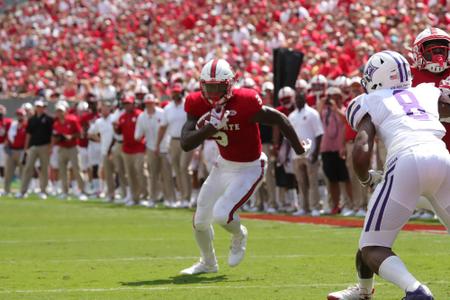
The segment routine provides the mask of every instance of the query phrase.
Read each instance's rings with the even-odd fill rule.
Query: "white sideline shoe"
[[[87,201],[88,199],[88,197],[84,194],[82,193],[78,195],[78,199],[81,201]]]
[[[321,216],[321,214],[319,210],[315,209],[314,208],[311,212],[311,216],[313,217],[317,217]]]
[[[367,211],[363,209],[359,209],[356,213],[355,216],[358,217],[365,217],[367,212],[365,212]]]
[[[206,264],[201,258],[200,261],[196,263],[192,266],[181,271],[180,274],[187,275],[192,275],[206,273],[217,273],[218,269],[218,267],[217,263],[213,265]]]
[[[273,208],[274,207],[270,207],[266,209],[266,213],[270,214],[274,214],[278,212],[277,209]]]
[[[347,289],[340,291],[335,292],[328,294],[327,300],[372,300],[373,298],[374,291],[373,289],[370,293],[367,289],[361,288],[360,288],[359,284],[356,284],[356,285],[348,287]]]
[[[352,209],[346,208],[345,208],[341,211],[341,215],[345,217],[347,217],[354,216],[355,214],[355,213]]]
[[[248,235],[248,232],[245,226],[241,225],[241,229],[242,233],[243,234],[233,235],[231,242],[231,245],[229,254],[228,263],[230,267],[234,267],[238,265],[243,259],[245,254]]]
[[[39,199],[44,200],[48,199],[47,198],[47,194],[42,192],[41,191],[38,195]]]
[[[299,210],[293,213],[292,215],[295,216],[303,216],[307,215],[307,212],[303,209],[299,209]]]

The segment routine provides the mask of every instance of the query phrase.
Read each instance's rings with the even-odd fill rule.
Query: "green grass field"
[[[243,220],[249,230],[249,239],[246,258],[240,266],[232,269],[226,265],[230,236],[217,225],[215,244],[220,266],[219,273],[189,277],[177,275],[180,270],[189,266],[197,260],[198,254],[191,227],[192,211],[163,209],[129,208],[97,202],[60,201],[51,199],[43,201],[34,199],[18,200],[4,198],[0,200],[0,299],[206,299],[326,299],[327,292],[344,288],[355,281],[354,264],[354,253],[358,243],[359,230],[355,229],[249,220]],[[401,232],[395,248],[415,275],[432,289],[438,300],[450,299],[450,240],[448,236],[411,232]],[[399,289],[377,277],[376,299],[390,300],[402,298],[403,294]]]

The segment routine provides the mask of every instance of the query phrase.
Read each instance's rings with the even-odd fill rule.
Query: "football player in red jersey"
[[[440,81],[445,79],[450,76],[450,35],[441,29],[430,27],[418,34],[414,42],[412,52],[414,61],[411,70],[413,78],[412,87],[416,86],[421,83],[434,82],[436,86],[439,86]],[[450,149],[450,123],[442,122],[447,132],[443,139],[447,146],[447,149]]]
[[[263,105],[260,97],[256,91],[244,88],[234,88],[235,75],[227,61],[220,59],[213,59],[203,67],[200,78],[201,91],[192,93],[186,98],[185,109],[187,116],[187,120],[183,127],[181,137],[181,145],[184,151],[190,151],[200,145],[205,139],[212,138],[217,142],[220,154],[209,176],[201,188],[193,221],[195,237],[201,253],[201,257],[199,262],[180,272],[187,275],[217,272],[218,267],[213,245],[213,234],[212,222],[217,223],[232,234],[231,245],[228,262],[231,267],[237,266],[242,260],[245,253],[247,238],[247,229],[241,225],[239,217],[236,211],[245,203],[256,190],[264,176],[267,163],[267,157],[261,150],[261,141],[257,123],[271,124],[279,126],[283,134],[289,141],[297,154],[302,155],[305,150],[287,118],[283,114],[272,108]],[[206,120],[203,127],[197,124],[199,119]]]
[[[432,82],[439,87],[439,83],[450,76],[450,38],[449,34],[439,28],[429,27],[418,34],[414,42],[412,51],[413,57],[413,66],[411,70],[413,78],[412,86],[416,86],[422,83]],[[428,201],[422,198],[419,203],[417,212],[411,217],[414,219],[418,218],[423,219],[431,219],[435,217],[431,211],[432,209]],[[443,139],[449,151],[450,147],[450,120],[441,120],[447,132]]]
[[[5,157],[4,146],[7,135],[7,133],[12,122],[12,119],[8,118],[5,116],[7,111],[5,106],[1,105],[0,106],[0,181],[3,181],[4,175],[4,168],[6,159]]]

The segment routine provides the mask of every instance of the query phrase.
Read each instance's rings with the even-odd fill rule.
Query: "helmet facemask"
[[[208,100],[211,104],[215,105],[219,105],[223,104],[231,98],[232,92],[232,80],[217,81],[213,80],[206,81],[202,80],[200,83],[201,87],[201,91],[204,98]]]
[[[440,73],[447,69],[450,65],[449,64],[450,40],[443,38],[439,39],[434,37],[433,39],[429,39],[417,44],[413,51],[413,55],[416,62],[416,66],[420,69],[425,69],[433,73]]]

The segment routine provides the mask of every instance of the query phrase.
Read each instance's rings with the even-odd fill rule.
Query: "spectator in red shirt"
[[[2,105],[0,105],[0,181],[3,181],[4,173],[5,160],[4,151],[4,145],[6,138],[7,132],[10,126],[12,121],[10,118],[6,118],[5,116],[7,112],[6,107]]]
[[[63,104],[57,104],[56,107],[55,120],[53,124],[53,130],[52,145],[55,145],[59,146],[58,153],[58,164],[59,172],[62,184],[62,188],[63,192],[60,196],[61,199],[66,199],[69,191],[69,188],[67,172],[69,162],[70,162],[73,173],[77,181],[79,192],[80,192],[78,196],[80,201],[86,201],[87,197],[84,193],[84,182],[82,178],[79,164],[77,144],[77,140],[80,136],[82,129],[77,117],[71,114],[66,114],[67,107]]]
[[[22,170],[22,162],[24,158],[24,149],[25,143],[27,122],[26,121],[26,112],[22,109],[16,110],[17,120],[13,121],[9,127],[5,141],[5,151],[6,155],[5,174],[4,188],[5,194],[9,194],[12,180],[17,167],[20,167],[20,174]]]
[[[141,198],[141,194],[146,194],[144,190],[146,190],[145,178],[143,172],[145,145],[143,139],[139,140],[135,140],[134,135],[138,116],[142,111],[134,107],[135,97],[128,94],[122,101],[125,111],[120,117],[117,123],[114,125],[116,133],[123,135],[122,152],[125,168],[131,190],[132,197],[132,201],[126,203],[127,206],[138,205]]]

